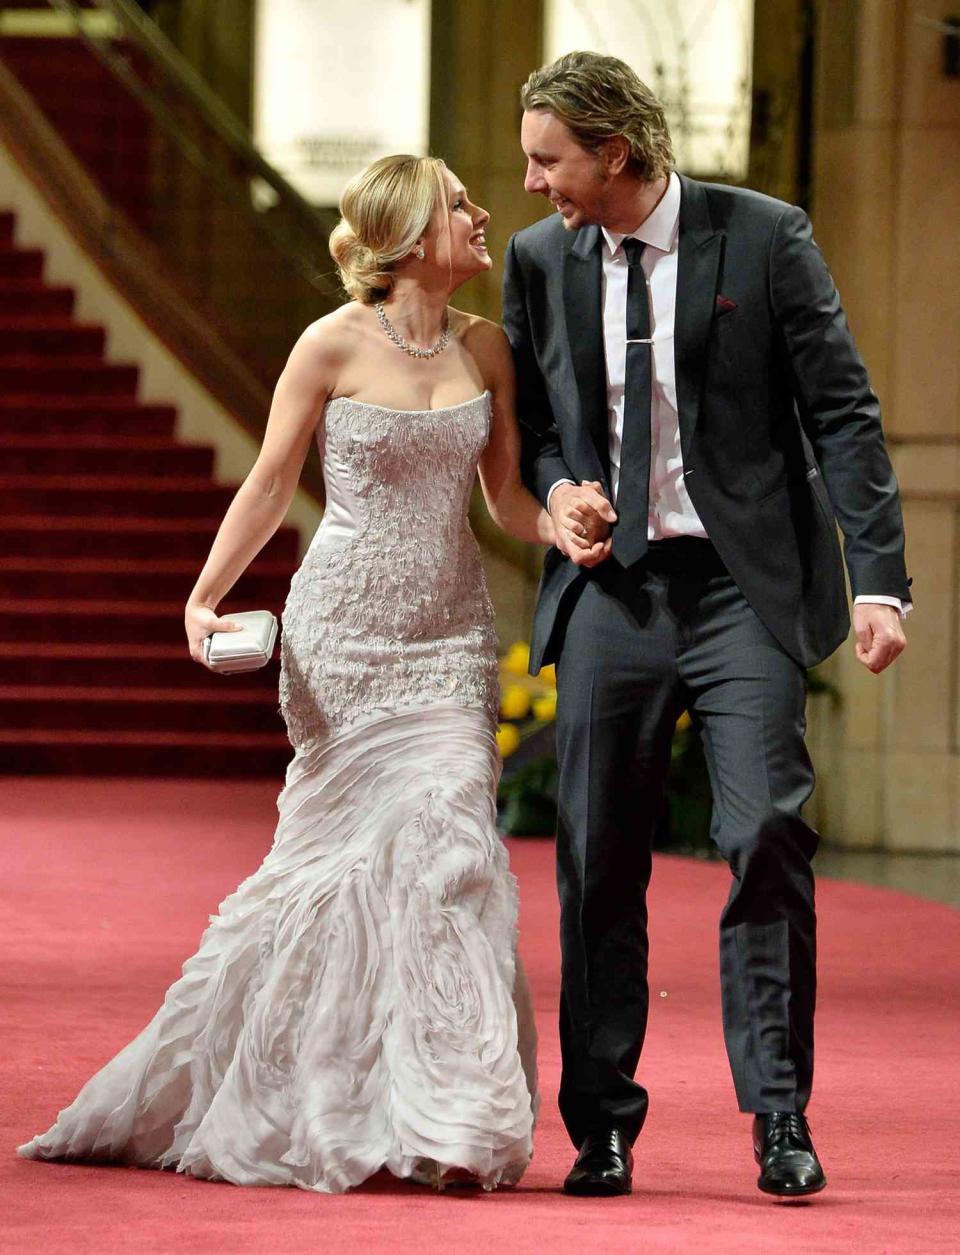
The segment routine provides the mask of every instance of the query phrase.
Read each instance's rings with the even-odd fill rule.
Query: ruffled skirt
[[[260,868],[226,899],[150,1025],[90,1080],[49,1131],[19,1148],[25,1157],[134,1163],[247,1185],[292,1185],[330,1193],[346,1190],[381,1170],[432,1183],[463,1173],[488,1188],[518,1179],[529,1160],[536,1102],[535,1035],[525,983],[515,963],[516,889],[495,824],[494,800],[499,761],[487,714],[449,705],[372,716],[321,746],[297,754],[289,767],[274,844]]]

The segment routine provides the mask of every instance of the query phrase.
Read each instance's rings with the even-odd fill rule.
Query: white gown
[[[150,1025],[89,1081],[51,1129],[19,1148],[26,1157],[133,1163],[250,1185],[291,1185],[327,1192],[345,1191],[382,1169],[432,1184],[463,1173],[488,1188],[518,1180],[529,1160],[536,1102],[535,1035],[525,982],[515,963],[517,892],[495,824],[497,684],[492,612],[466,511],[476,465],[488,435],[491,400],[487,395],[436,411],[394,411],[339,397],[326,406],[321,436],[328,500],[324,519],[292,585],[283,620],[281,705],[296,753],[287,774],[273,846],[260,868],[226,899]]]

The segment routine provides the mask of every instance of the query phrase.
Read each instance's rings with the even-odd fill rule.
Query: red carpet
[[[557,990],[556,913],[550,843],[513,841],[510,851],[522,893],[522,944],[539,1010],[544,1104],[534,1163],[516,1192],[487,1196],[464,1192],[435,1196],[421,1188],[380,1180],[347,1197],[331,1197],[279,1190],[244,1190],[147,1171],[40,1164],[16,1159],[12,1147],[46,1125],[92,1071],[128,1040],[152,1014],[220,899],[260,862],[272,835],[276,788],[268,783],[9,779],[2,783],[3,1014],[0,1248],[20,1252],[220,1252],[293,1253],[331,1251],[490,1252],[916,1252],[955,1251],[960,1243],[960,1079],[958,1073],[960,958],[960,913],[904,895],[833,882],[820,885],[822,987],[817,1084],[810,1117],[831,1184],[825,1194],[805,1205],[778,1205],[757,1193],[746,1118],[737,1114],[721,1042],[714,926],[725,892],[726,870],[716,865],[659,857],[652,892],[653,1010],[642,1075],[652,1094],[650,1119],[637,1147],[636,1192],[624,1200],[571,1200],[557,1190],[572,1157],[554,1107],[559,1064],[554,1019]]]
[[[226,775],[280,777],[290,752],[278,715],[276,665],[226,685],[188,660],[183,633],[183,607],[233,490],[212,480],[213,449],[179,444],[174,438],[175,409],[139,403],[137,366],[106,361],[104,328],[80,324],[73,317],[74,292],[43,282],[43,252],[14,245],[15,218],[0,212],[0,771],[19,773],[75,772],[87,775]],[[285,527],[241,579],[224,609],[282,608],[296,558],[297,534]]]

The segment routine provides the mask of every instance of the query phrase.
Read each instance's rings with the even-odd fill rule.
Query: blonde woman
[[[251,1185],[286,1184],[327,1192],[345,1191],[382,1169],[440,1187],[454,1177],[491,1187],[517,1181],[529,1160],[536,1099],[534,1029],[515,955],[516,892],[495,827],[497,673],[492,612],[466,510],[476,470],[494,520],[521,539],[552,544],[556,525],[519,481],[511,351],[498,326],[448,307],[451,292],[491,265],[483,233],[488,217],[440,160],[396,155],[373,164],[346,191],[330,248],[352,301],[304,331],[278,383],[261,453],[226,514],[185,612],[192,658],[203,663],[202,639],[232,626],[216,614],[218,604],[285,517],[310,443],[320,441],[328,500],[323,521],[292,584],[283,620],[281,703],[293,747],[274,845],[259,870],[226,900],[151,1024],[92,1079],[49,1131],[20,1149],[28,1157],[131,1162]],[[606,524],[574,510],[562,519],[566,545],[587,565],[604,553]]]

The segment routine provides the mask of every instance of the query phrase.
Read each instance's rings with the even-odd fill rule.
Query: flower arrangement
[[[509,835],[553,834],[556,827],[556,791],[557,769],[553,727],[557,706],[556,673],[552,665],[543,668],[535,678],[528,675],[529,644],[518,640],[510,646],[500,663],[500,722],[497,729],[497,743],[505,764],[498,795],[501,829]]]
[[[529,644],[518,640],[510,646],[500,665],[501,696],[499,713],[502,721],[497,728],[497,742],[503,759],[509,758],[520,746],[521,742],[555,720],[557,700],[555,667],[551,665],[542,668],[536,677],[529,676]]]

